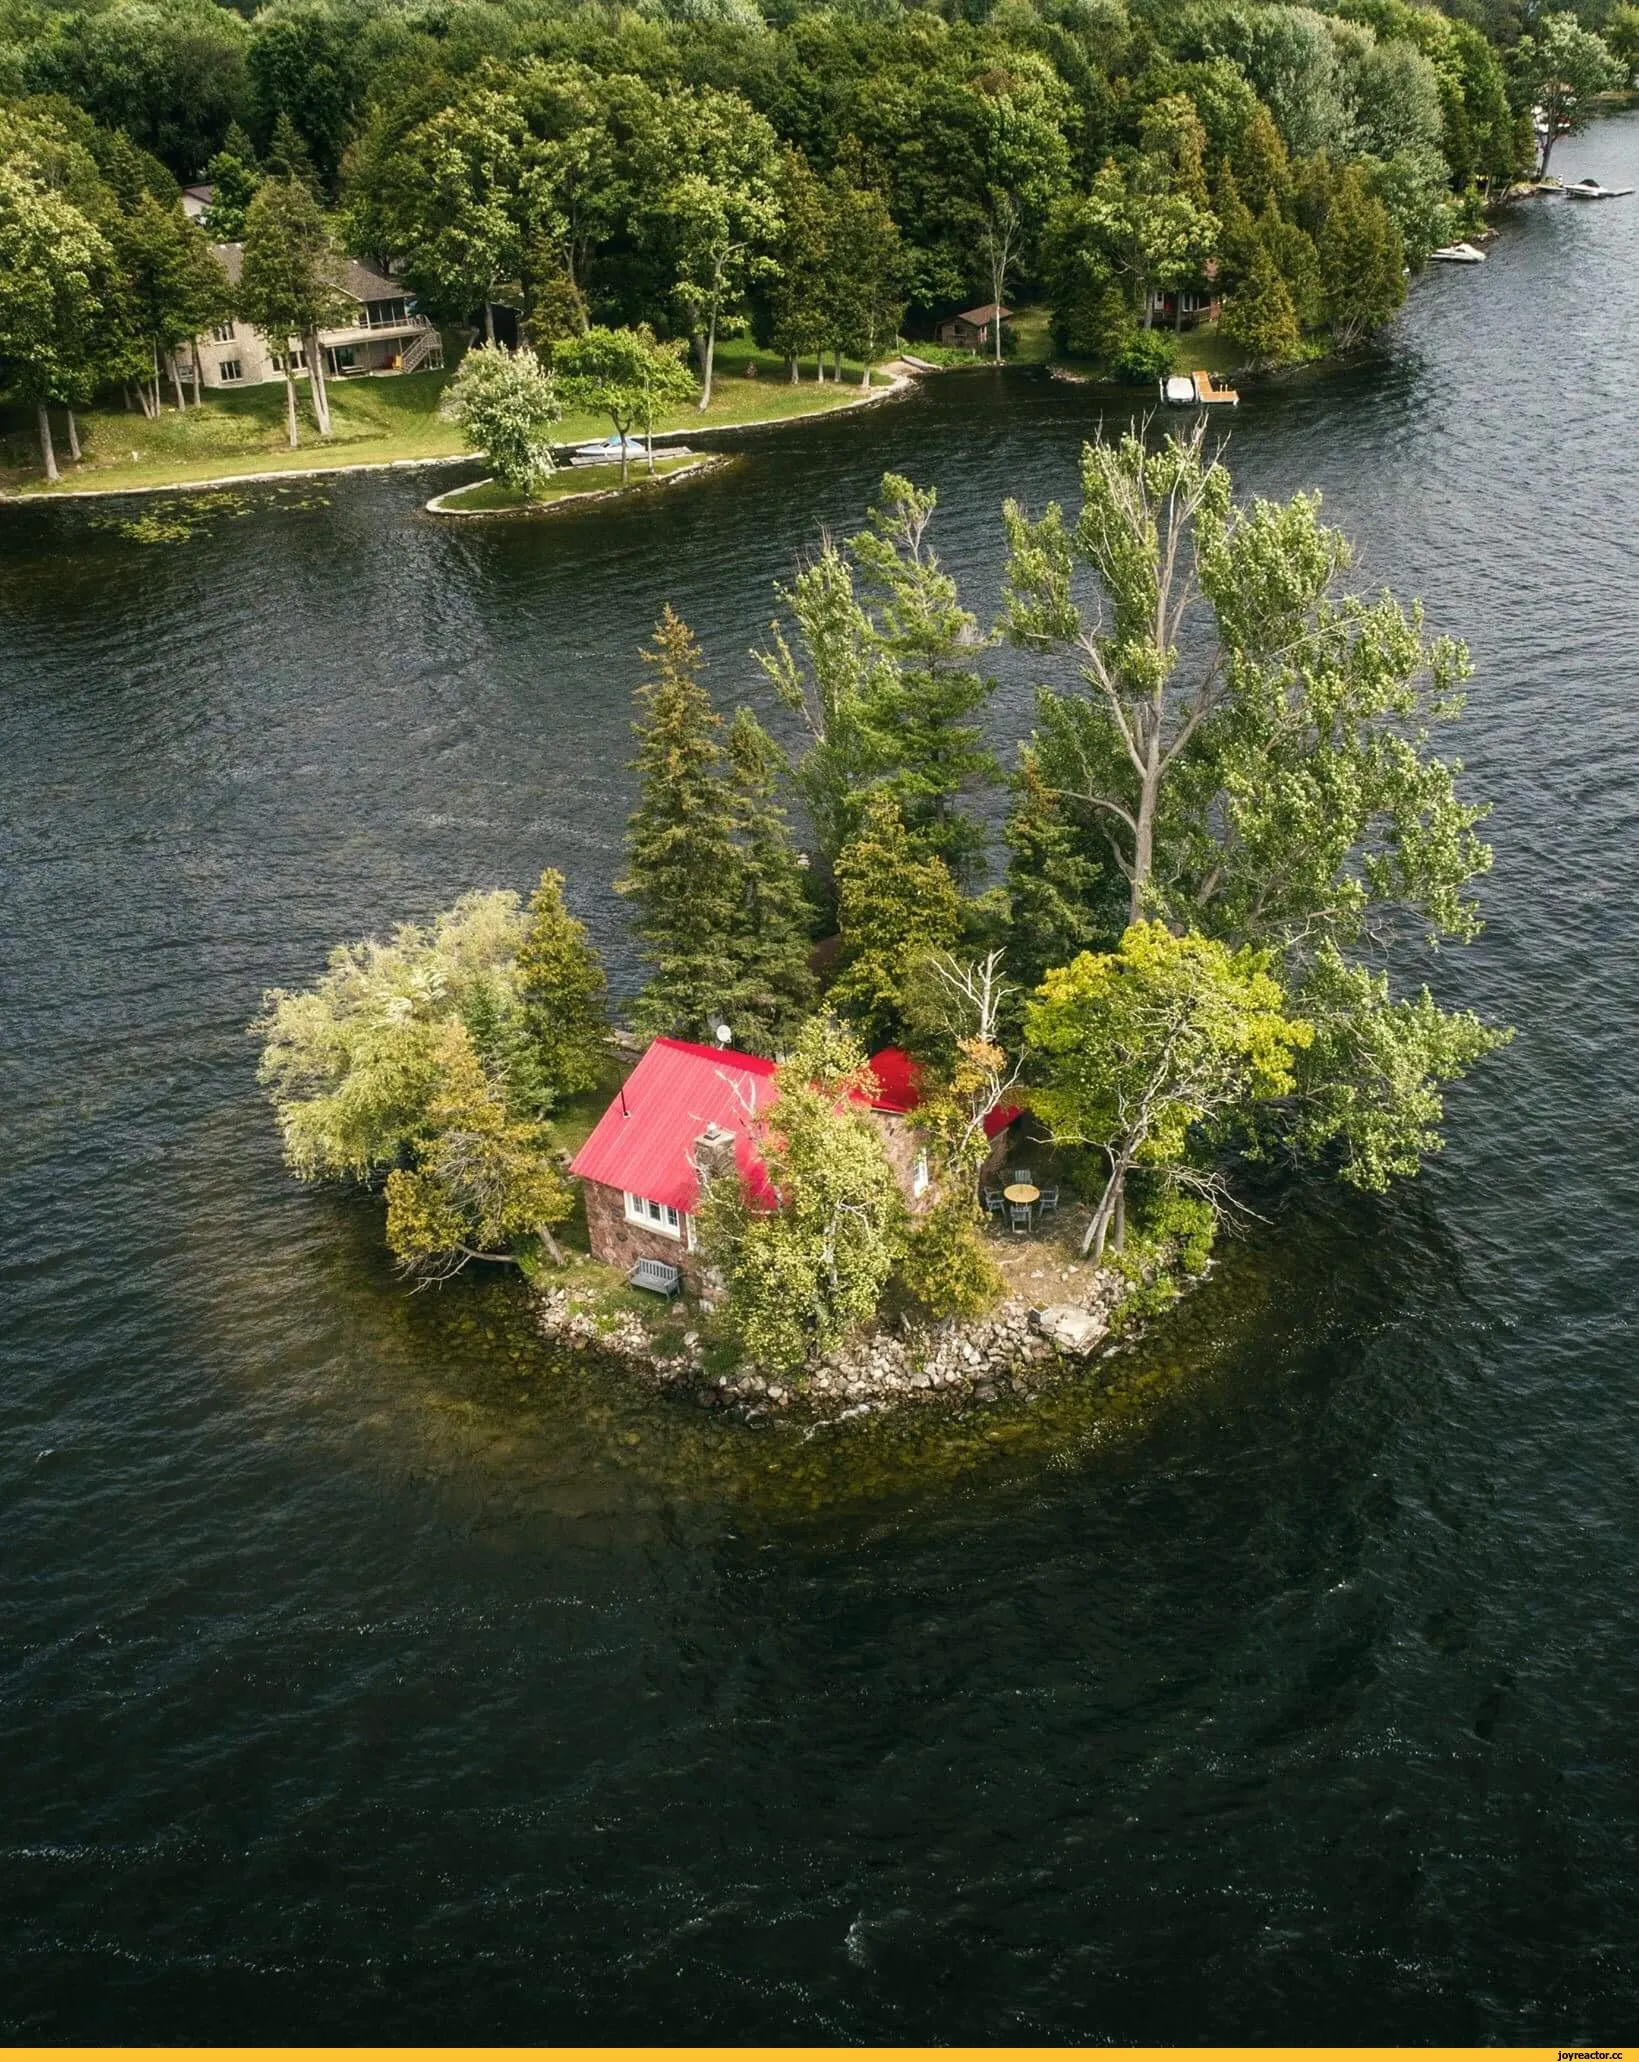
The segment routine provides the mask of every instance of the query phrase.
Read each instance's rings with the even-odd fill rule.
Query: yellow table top
[[[1039,1200],[1040,1192],[1038,1187],[1028,1184],[1013,1184],[1003,1189],[1004,1198],[1009,1202],[1021,1205],[1029,1205]]]

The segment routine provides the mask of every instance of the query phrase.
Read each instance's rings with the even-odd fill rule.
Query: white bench
[[[644,1257],[637,1260],[627,1278],[628,1286],[648,1290],[669,1297],[679,1294],[682,1284],[681,1270],[674,1264],[653,1258]]]

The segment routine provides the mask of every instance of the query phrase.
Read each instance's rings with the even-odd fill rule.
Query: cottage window
[[[218,342],[231,342],[234,337],[234,322],[230,319],[216,325],[212,332],[214,340]]]
[[[625,1191],[625,1213],[627,1221],[670,1238],[681,1238],[683,1233],[683,1220],[677,1208]]]
[[[929,1159],[926,1150],[921,1150],[917,1153],[913,1176],[913,1198],[920,1199],[930,1185],[930,1176]]]
[[[239,381],[242,377],[241,361],[235,358],[220,361],[217,369],[219,378],[225,383]]]

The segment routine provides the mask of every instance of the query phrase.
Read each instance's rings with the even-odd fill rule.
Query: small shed
[[[991,345],[995,325],[1010,318],[1012,310],[999,304],[991,303],[952,315],[941,322],[936,328],[936,339],[940,344],[977,350]]]

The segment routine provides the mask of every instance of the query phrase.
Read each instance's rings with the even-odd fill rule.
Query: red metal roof
[[[772,1060],[659,1037],[651,1044],[570,1166],[573,1175],[689,1212],[698,1202],[698,1186],[692,1161],[693,1144],[710,1123],[736,1134],[735,1157],[752,1198],[772,1205],[774,1197],[754,1139],[774,1098]]]
[[[879,1091],[871,1098],[871,1108],[895,1114],[908,1114],[918,1107],[923,1098],[923,1068],[911,1055],[899,1048],[886,1048],[871,1057],[869,1065]],[[993,1109],[984,1119],[985,1136],[992,1139],[1025,1113],[1022,1106],[1002,1104]]]
[[[871,1107],[884,1112],[907,1114],[915,1109],[922,1100],[922,1067],[907,1052],[897,1048],[886,1048],[871,1056],[869,1066],[876,1083],[876,1091],[871,1097]]]

